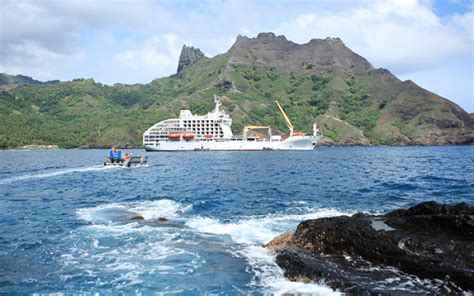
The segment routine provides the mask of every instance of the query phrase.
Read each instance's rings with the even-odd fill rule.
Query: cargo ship
[[[321,137],[316,125],[317,124],[313,124],[313,134],[309,135],[299,132],[295,132],[293,125],[281,106],[276,100],[275,102],[283,117],[289,129],[289,136],[279,135],[273,135],[271,127],[255,125],[244,127],[243,134],[238,136],[233,135],[231,128],[232,124],[232,120],[230,116],[220,108],[221,103],[218,97],[214,96],[215,107],[213,111],[205,115],[193,115],[190,110],[181,110],[179,118],[169,119],[159,122],[150,127],[143,135],[143,146],[146,151],[253,151],[276,150],[312,150]]]

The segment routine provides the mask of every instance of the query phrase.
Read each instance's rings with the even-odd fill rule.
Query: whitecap
[[[262,244],[266,243],[278,235],[285,231],[292,230],[299,223],[304,220],[335,216],[347,214],[334,209],[312,209],[309,213],[303,214],[274,214],[257,217],[252,217],[246,218],[233,222],[223,223],[216,219],[212,218],[196,216],[190,219],[186,222],[187,226],[200,232],[221,235],[228,235],[232,238],[234,242],[241,244]]]
[[[146,220],[153,220],[162,217],[169,219],[177,219],[184,213],[192,209],[192,205],[184,206],[174,201],[166,199],[161,199],[161,200],[137,202],[125,204],[113,203],[104,204],[93,207],[78,209],[76,212],[77,217],[82,220],[89,222],[93,224],[102,225],[104,224],[118,227],[116,224],[127,222],[131,222],[131,218],[138,215],[143,217]],[[126,229],[131,227],[134,228],[132,224],[130,227],[126,226],[122,228]]]

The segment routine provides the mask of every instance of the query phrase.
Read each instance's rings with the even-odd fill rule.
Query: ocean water
[[[107,150],[13,151],[0,151],[0,294],[65,293],[80,293],[123,294],[161,292],[165,294],[254,294],[308,293],[325,295],[333,293],[324,283],[305,284],[287,281],[274,261],[274,255],[261,246],[283,231],[294,230],[303,219],[349,214],[357,212],[379,213],[429,200],[451,203],[464,201],[474,205],[474,147],[349,147],[345,148],[319,148],[310,152],[227,152],[149,153],[149,166],[138,168],[107,168],[102,166]],[[133,215],[142,215],[145,221],[130,221]],[[162,216],[169,221],[158,221]]]

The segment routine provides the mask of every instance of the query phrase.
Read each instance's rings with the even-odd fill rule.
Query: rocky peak
[[[292,42],[287,40],[285,36],[281,35],[277,36],[272,32],[262,32],[264,33],[260,33],[254,38],[250,38],[239,34],[232,48],[244,48],[257,44],[271,44],[275,45],[280,44],[278,45],[289,44],[287,43],[295,44]]]
[[[183,45],[179,60],[177,72],[177,74],[181,73],[184,70],[192,65],[200,59],[205,56],[203,52],[198,48],[193,48],[195,47]]]
[[[277,36],[272,32],[258,34],[256,38],[250,38],[239,35],[236,41],[230,50],[232,56],[231,63],[239,64],[258,65],[271,67],[275,67],[280,71],[285,73],[311,71],[318,72],[322,70],[329,69],[342,72],[350,70],[355,74],[361,74],[366,73],[374,67],[364,58],[353,52],[344,44],[340,38],[313,39],[309,42],[304,44],[298,44],[287,40],[284,35]]]
[[[269,40],[278,41],[276,40],[283,41],[288,41],[284,35],[281,35],[277,36],[272,32],[264,32],[258,34],[256,39],[265,40]]]

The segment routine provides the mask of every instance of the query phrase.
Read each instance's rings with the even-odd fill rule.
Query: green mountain
[[[353,52],[338,38],[314,39],[305,44],[296,44],[272,33],[261,33],[255,39],[239,36],[233,46],[225,53],[211,58],[205,57],[199,49],[184,46],[179,62],[177,74],[144,84],[107,86],[90,79],[77,79],[67,82],[35,84],[12,84],[0,85],[0,148],[12,148],[28,144],[56,144],[63,148],[80,147],[106,147],[113,145],[124,147],[140,147],[142,133],[151,125],[161,120],[177,116],[181,108],[191,109],[195,113],[205,113],[212,109],[214,93],[222,97],[223,108],[232,115],[234,133],[240,133],[244,124],[258,124],[271,125],[278,130],[287,131],[284,122],[273,102],[278,99],[298,130],[310,133],[313,121],[318,123],[325,136],[322,142],[327,144],[360,145],[433,145],[474,143],[474,119],[454,103],[419,87],[411,81],[401,81],[386,69],[375,69],[367,60]]]
[[[9,75],[4,73],[0,73],[0,85],[30,84],[34,84],[53,83],[58,83],[59,81],[60,80],[55,80],[46,82],[42,82],[34,79],[30,77],[22,75]]]

